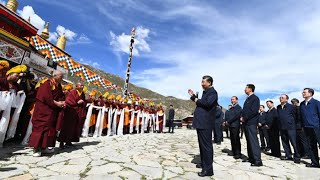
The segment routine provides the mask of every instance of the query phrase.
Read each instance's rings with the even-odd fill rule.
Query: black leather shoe
[[[197,174],[201,177],[209,176],[213,176],[214,175],[213,170],[209,171],[202,171]]]
[[[201,164],[197,164],[196,167],[197,168],[202,168]]]
[[[258,167],[263,166],[262,162],[258,163],[252,163],[251,166],[256,167]]]
[[[300,159],[297,159],[293,161],[295,162],[293,163],[300,164]]]
[[[228,156],[233,156],[233,154],[234,153],[230,152],[229,151]]]
[[[320,166],[312,163],[310,164],[306,164],[306,167],[313,168],[320,168]]]
[[[282,157],[279,159],[289,161],[293,160],[293,158],[283,157]]]
[[[241,162],[248,162],[252,163],[254,162],[248,159],[245,159]]]
[[[240,159],[242,157],[240,155],[236,155],[235,157],[234,155],[234,159]]]

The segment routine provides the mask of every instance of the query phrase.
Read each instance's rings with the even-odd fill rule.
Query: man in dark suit
[[[259,118],[259,113],[260,101],[258,97],[254,94],[255,88],[256,87],[252,84],[248,84],[245,89],[245,92],[248,96],[245,102],[243,107],[241,121],[244,125],[245,130],[245,134],[247,143],[247,147],[248,159],[243,160],[243,162],[250,162],[252,167],[253,166],[257,167],[259,166],[263,166],[263,164],[261,158],[261,152],[258,139],[257,136],[257,129]]]
[[[202,167],[202,171],[197,174],[202,177],[207,176],[213,176],[213,153],[212,136],[212,132],[214,124],[215,118],[216,108],[218,99],[218,95],[216,91],[212,86],[213,80],[211,76],[204,76],[202,79],[202,88],[204,89],[201,100],[198,98],[190,88],[188,92],[191,97],[191,100],[196,103],[196,108],[194,112],[193,122],[193,126],[197,131],[200,153],[201,161],[201,165],[197,165],[197,167]]]
[[[259,114],[259,124],[258,122],[259,133],[261,145],[261,150],[265,151],[269,151],[270,149],[269,135],[267,129],[265,128],[266,118],[265,107],[264,105],[260,105]]]
[[[288,103],[288,99],[289,99],[288,95],[284,94],[280,96],[280,102],[281,104],[277,106],[277,110],[279,118],[280,126],[280,132],[282,143],[285,153],[286,157],[280,159],[283,160],[293,160],[292,155],[292,153],[289,142],[290,142],[294,149],[294,162],[298,164],[300,163],[300,157],[297,146],[296,141],[296,126],[295,121],[296,123],[295,116],[295,109],[293,105]]]
[[[228,111],[228,114],[226,111],[226,120],[224,125],[229,126],[232,154],[235,159],[237,159],[241,158],[241,146],[239,132],[240,134],[240,120],[242,108],[239,106],[238,101],[238,97],[234,96],[231,99],[231,101],[232,105]]]
[[[174,118],[175,112],[172,104],[170,105],[169,114],[169,119],[168,117],[169,123],[169,133],[174,133]]]
[[[270,147],[271,151],[270,155],[276,157],[280,158],[281,156],[280,144],[279,135],[279,127],[280,127],[279,123],[278,114],[273,102],[274,101],[268,100],[266,103],[269,109],[266,114],[266,122],[265,126],[269,133],[270,141]]]
[[[311,160],[311,164],[307,164],[306,166],[308,167],[315,168],[320,168],[319,159],[318,148],[317,143],[320,143],[320,102],[317,100],[313,98],[314,92],[314,90],[310,88],[305,88],[302,93],[303,97],[305,100],[301,103],[300,107],[304,130],[310,146],[309,155]]]
[[[295,98],[294,97],[291,101],[291,103],[295,106],[296,112],[296,128],[297,140],[297,144],[300,156],[302,157],[306,157],[308,156],[309,146],[305,133],[303,130],[303,124],[301,115],[300,108],[299,100]]]
[[[223,140],[223,133],[222,128],[224,113],[222,112],[222,108],[221,106],[217,106],[216,109],[216,119],[215,119],[213,132],[214,136],[214,143],[218,144],[216,145],[221,145],[221,143]]]

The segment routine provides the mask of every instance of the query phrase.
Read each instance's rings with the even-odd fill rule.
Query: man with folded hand
[[[218,98],[218,95],[216,91],[212,86],[213,82],[213,78],[210,76],[203,76],[202,81],[202,88],[204,89],[201,100],[198,98],[190,88],[188,92],[191,97],[191,100],[196,103],[196,108],[194,112],[193,122],[193,126],[197,131],[200,153],[201,161],[201,165],[197,165],[197,167],[201,167],[202,171],[197,174],[201,177],[208,176],[213,176],[213,154],[212,135],[212,131],[214,126],[215,116]]]

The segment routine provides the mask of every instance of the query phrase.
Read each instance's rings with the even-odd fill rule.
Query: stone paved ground
[[[54,155],[36,158],[32,156],[32,150],[21,147],[14,147],[10,146],[0,150],[0,179],[57,179],[61,180],[84,179],[92,179],[96,180],[101,179],[200,179],[197,175],[199,169],[195,168],[195,163],[194,155],[198,154],[198,148],[196,132],[194,130],[180,129],[174,134],[155,134],[129,135],[118,137],[84,138],[73,148],[67,149],[63,151],[56,151]],[[254,180],[275,179],[320,179],[320,169],[306,169],[304,164],[297,165],[292,162],[285,162],[262,154],[263,162],[265,166],[257,168],[251,167],[249,163],[244,163],[222,153],[222,149],[230,147],[230,142],[227,138],[220,146],[215,146],[214,169],[215,174],[212,178],[207,177],[202,179],[250,179]],[[246,154],[245,147],[245,141],[243,138],[242,143],[243,152]]]

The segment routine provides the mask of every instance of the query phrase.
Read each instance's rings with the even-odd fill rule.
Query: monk
[[[19,65],[12,68],[8,71],[6,73],[6,77],[0,78],[0,91],[11,91],[16,93],[17,92],[20,90],[21,90],[21,88],[17,82],[20,78],[19,74],[27,71],[27,67],[24,65]]]
[[[80,82],[79,81],[76,85],[76,89],[71,91],[70,91],[66,97],[65,103],[64,116],[61,127],[60,132],[58,139],[60,143],[60,148],[64,149],[64,144],[65,142],[67,146],[73,146],[72,142],[79,142],[81,133],[86,116],[86,110],[85,95],[83,92],[84,85]]]
[[[53,153],[55,149],[51,149],[47,147],[55,147],[56,135],[56,125],[59,112],[64,106],[65,102],[60,100],[63,98],[63,93],[62,88],[60,84],[63,78],[63,73],[59,71],[55,71],[53,77],[54,78],[49,79],[40,86],[37,93],[34,113],[32,118],[32,122],[33,126],[32,129],[32,133],[30,137],[29,145],[34,148],[34,152],[33,156],[37,157],[41,156],[41,153]]]
[[[90,119],[89,130],[89,135],[87,136],[92,137],[95,130],[95,124],[96,126],[97,117],[99,112],[95,107],[94,109],[93,107],[92,112]],[[98,100],[96,100],[97,91],[95,90],[94,90],[90,92],[89,97],[86,101],[88,104],[93,104],[94,106],[98,106]]]

